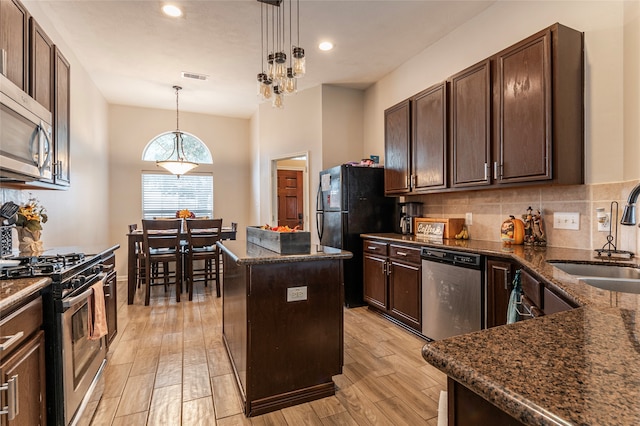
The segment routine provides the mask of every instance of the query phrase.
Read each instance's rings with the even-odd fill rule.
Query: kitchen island
[[[233,368],[246,416],[254,416],[336,394],[332,376],[341,374],[343,363],[343,310],[344,290],[342,261],[353,256],[350,252],[327,247],[311,247],[310,253],[282,255],[242,240],[218,242],[223,255],[223,340]]]
[[[422,350],[422,358],[448,375],[448,404],[449,424],[536,425],[566,425],[570,424],[601,425],[621,425],[640,424],[640,411],[636,408],[640,396],[640,323],[637,318],[640,311],[640,295],[605,290],[588,285],[576,277],[560,270],[551,261],[568,261],[580,263],[596,263],[640,267],[637,259],[623,260],[594,258],[594,251],[550,247],[506,246],[497,242],[470,240],[445,240],[439,245],[417,237],[394,234],[367,234],[366,237],[421,246],[445,247],[507,259],[516,263],[578,308],[511,324],[495,327],[426,344]]]

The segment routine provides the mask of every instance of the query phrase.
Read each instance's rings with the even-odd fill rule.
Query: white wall
[[[612,182],[639,177],[638,158],[638,74],[637,70],[638,52],[638,6],[618,1],[500,1],[419,54],[379,81],[365,92],[364,141],[364,152],[383,152],[384,144],[383,111],[394,104],[503,49],[540,30],[557,22],[585,33],[585,107],[586,183]],[[628,24],[623,27],[625,18]],[[625,115],[625,107],[629,109]]]
[[[175,111],[142,108],[117,105],[110,105],[109,110],[109,188],[109,219],[110,239],[126,247],[126,234],[128,224],[136,223],[140,225],[142,213],[141,200],[141,171],[146,170],[159,170],[155,164],[141,160],[143,151],[149,141],[161,133],[175,129]],[[229,225],[232,221],[237,222],[240,230],[249,224],[250,196],[250,134],[249,119],[227,118],[180,111],[180,130],[196,135],[206,144],[212,154],[213,165],[200,165],[195,172],[213,172],[214,186],[214,216],[223,218],[223,224]],[[118,271],[124,273],[126,269],[126,252],[118,257]]]
[[[327,168],[350,161],[360,161],[363,157],[363,132],[364,119],[363,115],[364,95],[363,91],[327,85],[322,85],[322,169]]]

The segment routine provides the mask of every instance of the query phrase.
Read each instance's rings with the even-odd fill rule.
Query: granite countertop
[[[468,240],[444,240],[441,244],[427,241],[418,237],[395,234],[362,234],[367,237],[422,246],[442,247],[508,258],[518,262],[555,291],[573,301],[579,308],[568,311],[428,343],[423,348],[423,358],[446,374],[522,422],[531,425],[565,425],[569,424],[610,425],[640,424],[640,411],[637,406],[640,396],[640,303],[640,295],[614,292],[590,286],[555,267],[547,261],[560,260],[582,262],[613,263],[639,267],[638,259],[618,260],[596,258],[594,251],[548,247],[506,246],[499,242]]]
[[[293,254],[284,255],[243,240],[224,240],[217,243],[221,250],[228,254],[237,264],[246,265],[276,263],[302,262],[337,259],[350,259],[353,255],[351,252],[325,246],[311,246],[309,253]]]
[[[51,283],[51,279],[47,277],[36,277],[34,278],[26,278],[11,280],[4,280],[0,281],[0,313],[4,313],[47,286]]]

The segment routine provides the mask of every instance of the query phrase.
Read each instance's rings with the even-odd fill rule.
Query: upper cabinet
[[[52,110],[53,98],[53,68],[52,64],[54,47],[53,43],[34,19],[30,19],[30,86],[29,93],[33,98],[50,111]]]
[[[450,78],[451,94],[451,158],[452,166],[451,181],[453,187],[469,187],[487,185],[491,183],[490,173],[491,155],[491,107],[492,103],[491,78],[491,63],[488,59],[458,73]]]
[[[0,62],[0,69],[6,76],[11,81],[23,91],[28,93],[28,57],[29,47],[28,43],[29,21],[29,14],[22,4],[16,0],[2,0],[0,3]],[[6,65],[6,70],[2,70],[2,65]]]
[[[54,159],[53,168],[54,182],[59,185],[66,186],[70,185],[70,167],[69,162],[70,140],[70,66],[68,62],[57,47],[54,51],[54,103],[53,115],[54,125]]]
[[[434,111],[418,114],[413,103],[412,127],[413,143],[410,150],[412,165],[404,193],[421,192],[432,192],[546,182],[558,184],[580,184],[584,182],[583,59],[583,34],[560,24],[556,24],[448,78],[449,91],[443,102],[448,115],[449,133],[447,149],[439,152],[435,148],[434,137],[421,139],[419,129],[432,129],[435,122],[439,119]],[[431,186],[421,183],[419,170],[425,159],[416,153],[430,153],[427,177],[435,179],[434,165],[439,162],[450,167],[442,167],[444,182]],[[386,148],[386,159],[394,158],[393,149]],[[395,188],[386,188],[387,194],[402,194]]]
[[[447,186],[447,106],[446,83],[442,82],[427,89],[385,111],[385,194],[390,195],[398,195],[425,192]]]
[[[411,107],[410,100],[406,100],[385,111],[385,169],[384,174],[385,194],[399,194],[408,193],[410,189],[410,180],[411,172],[410,168],[411,120]]]

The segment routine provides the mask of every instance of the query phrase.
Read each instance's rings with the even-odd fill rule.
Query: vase
[[[17,227],[16,229],[18,234],[19,248],[20,253],[37,254],[43,252],[43,244],[41,240],[41,230],[31,231],[26,228],[22,227]]]

